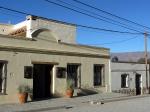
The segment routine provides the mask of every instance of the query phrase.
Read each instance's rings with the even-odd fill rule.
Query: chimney
[[[29,15],[27,17],[26,15],[26,20],[36,20],[37,18],[37,16]]]

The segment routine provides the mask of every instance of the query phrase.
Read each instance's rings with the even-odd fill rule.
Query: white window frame
[[[128,88],[129,86],[129,74],[123,73],[125,74],[121,74],[121,88]],[[123,84],[124,85],[126,86],[122,86],[122,84],[123,83],[122,80],[123,77],[125,77],[125,84]]]

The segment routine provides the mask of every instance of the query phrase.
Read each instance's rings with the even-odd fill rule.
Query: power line
[[[84,3],[78,0],[73,0],[73,1],[86,6],[94,9],[104,13],[111,16],[118,18],[125,21],[136,25],[142,27],[149,29],[150,29],[150,27],[143,25],[142,25],[138,23],[124,18],[116,15],[103,10],[95,7],[91,5]]]
[[[83,25],[77,24],[74,25],[85,28],[90,29],[101,31],[103,31],[115,33],[121,33],[128,34],[139,35],[143,34],[142,35],[144,34],[141,32],[140,33],[128,32],[117,31],[117,30],[106,29],[95,27]],[[35,16],[37,15],[30,14],[25,12],[12,9],[0,6],[0,8],[14,12],[15,12],[25,15],[31,15]],[[42,18],[44,17],[37,16],[37,17]],[[73,23],[67,23],[70,24],[75,24]],[[66,22],[65,21],[65,23],[66,23]]]
[[[49,0],[43,0],[45,1],[52,4],[65,8],[69,10],[71,10],[78,13],[88,16],[94,18],[98,20],[104,21],[108,23],[114,24],[115,25],[120,26],[127,29],[138,32],[138,33],[142,33],[143,32],[130,28],[129,28],[125,26],[119,25],[106,20],[100,18],[89,14],[87,13],[82,12],[77,10],[63,5]]]
[[[82,46],[87,45],[95,46],[100,45],[106,45],[110,44],[108,45],[112,44],[116,44],[120,43],[118,44],[122,43],[132,40],[139,37],[136,36],[128,39],[125,39],[120,41],[116,41],[108,43],[104,43],[96,44],[78,44],[79,46],[78,47],[81,45],[81,46],[84,45]],[[45,42],[49,41],[50,42],[54,42],[54,41],[46,39],[38,38],[39,39],[43,41],[47,41]],[[41,35],[43,37],[47,37],[49,36]],[[88,49],[90,51],[94,51],[96,50]],[[60,43],[63,44],[67,44],[65,43]],[[88,48],[84,48],[82,49],[86,49]]]
[[[57,1],[68,5],[76,8],[82,10],[91,14],[96,15],[107,20],[117,23],[122,25],[126,25],[124,26],[135,28],[133,27],[118,21],[114,20],[110,18],[108,18],[106,17],[91,11],[78,7],[69,3],[65,2],[61,0],[55,0]]]
[[[132,40],[139,37],[136,37],[138,36],[134,37],[131,38],[127,39],[126,39],[119,41],[117,41],[106,43],[93,44],[88,44],[91,45],[102,45],[115,44],[122,43]]]
[[[15,10],[8,8],[0,6],[0,9],[3,9],[8,10],[14,12],[15,12],[26,15],[33,15],[25,12],[24,12],[16,10]]]
[[[2,14],[12,16],[19,18],[23,18],[20,16],[19,16],[11,14],[5,12],[1,12],[4,11],[0,9],[0,14]]]
[[[106,29],[98,28],[93,27],[89,26],[86,26],[77,24],[77,26],[85,28],[97,30],[110,32],[117,33],[131,34],[136,34],[134,35],[142,34],[143,36],[143,33],[139,33],[125,32],[119,31]]]

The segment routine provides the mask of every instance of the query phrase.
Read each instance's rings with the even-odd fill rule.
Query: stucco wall
[[[9,32],[10,34],[10,32],[12,29],[13,25],[5,24],[0,24],[0,34],[5,34],[6,36]]]
[[[105,85],[109,86],[109,73],[107,72],[109,68],[108,67],[108,59],[91,58],[87,57],[86,57],[66,56],[42,54],[30,53],[11,52],[10,52],[0,51],[0,60],[4,60],[8,61],[7,70],[7,94],[9,95],[4,95],[0,96],[0,102],[3,101],[2,98],[5,98],[10,101],[16,101],[18,100],[16,94],[17,96],[17,89],[18,85],[27,83],[32,86],[33,79],[25,79],[24,76],[24,66],[32,66],[32,61],[43,62],[58,62],[60,67],[67,67],[67,63],[81,63],[81,87],[86,87],[84,86],[93,87],[93,64],[104,64],[105,66]],[[55,93],[59,93],[63,95],[65,93],[66,85],[66,79],[60,79],[55,77]],[[103,92],[107,92],[106,91],[104,88]],[[103,89],[103,87],[101,88],[97,88],[99,89]],[[54,76],[56,75],[55,73]]]
[[[91,47],[82,46],[70,44],[59,43],[48,41],[42,40],[41,38],[39,39],[37,38],[33,40],[21,39],[10,38],[12,37],[10,36],[0,35],[0,46],[5,46],[20,47],[28,49],[40,49],[54,51],[54,50],[56,51],[60,51],[64,52],[64,51],[68,52],[85,53],[96,55],[102,56],[100,55],[109,56],[109,49],[104,48],[100,48],[99,46],[99,48]]]
[[[31,38],[32,37],[32,33],[36,30],[41,29],[49,29],[56,39],[57,40],[61,40],[63,42],[72,43],[76,43],[76,26],[64,24],[48,20],[41,19],[38,19],[34,20],[28,20],[29,22],[28,21],[27,33],[27,37]]]
[[[56,41],[61,40],[62,42],[71,43],[76,43],[76,26],[74,25],[69,24],[54,20],[51,20],[37,17],[36,19],[32,20],[32,16],[29,16],[29,19],[28,16],[27,17],[28,19],[17,24],[13,25],[5,24],[0,24],[0,34],[4,34],[6,35],[20,28],[25,27],[26,27],[26,36],[27,38],[31,38],[33,37],[32,34],[33,33],[37,30],[42,29],[48,29],[53,35],[56,40]]]
[[[53,67],[67,67],[67,63],[80,63],[81,65],[81,87],[93,87],[93,65],[96,64],[104,64],[105,68],[105,86],[96,88],[104,92],[109,91],[110,87],[109,78],[109,49],[101,48],[92,48],[83,46],[65,45],[67,44],[51,43],[46,41],[42,41],[37,39],[36,41],[29,40],[15,39],[7,37],[1,35],[0,40],[1,38],[0,45],[0,60],[4,60],[8,61],[7,70],[7,95],[0,95],[0,103],[11,102],[16,102],[18,101],[17,94],[17,89],[18,85],[22,84],[27,83],[32,86],[33,82],[33,79],[25,79],[24,76],[24,66],[32,66],[32,62],[55,62],[59,63]],[[63,95],[65,93],[66,85],[66,79],[64,78],[65,79],[56,78],[55,70],[55,68],[53,73],[54,84],[54,88],[52,88],[54,93],[59,93]]]
[[[121,75],[125,73],[128,74],[129,74],[129,88],[134,89],[135,89],[135,77],[136,73],[140,74],[142,77],[142,87],[146,87],[146,80],[145,65],[143,64],[127,63],[113,63],[112,61],[111,66],[111,84],[112,90],[117,90],[121,89]],[[148,73],[149,75],[149,72]]]

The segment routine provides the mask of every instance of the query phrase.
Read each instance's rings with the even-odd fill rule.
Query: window
[[[94,86],[100,86],[104,85],[104,65],[94,65]]]
[[[128,87],[128,83],[129,75],[127,74],[122,74],[121,77],[121,88],[127,88]]]
[[[0,93],[5,94],[6,92],[6,63],[4,63],[0,62]]]
[[[3,76],[2,77],[3,73],[2,70],[3,72],[3,66],[1,62],[0,64],[0,94],[2,92],[2,88]]]
[[[80,80],[81,82],[80,75],[80,65],[78,64],[68,64],[67,67],[67,79],[72,79],[74,84],[72,85],[76,88],[80,88],[81,84]]]

